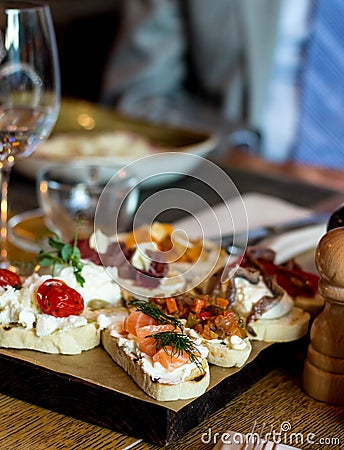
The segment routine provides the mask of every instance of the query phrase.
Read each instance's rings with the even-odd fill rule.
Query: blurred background
[[[119,0],[46,0],[51,8],[57,40],[61,72],[62,95],[75,97],[95,102],[99,100],[101,80],[106,59],[118,31]]]

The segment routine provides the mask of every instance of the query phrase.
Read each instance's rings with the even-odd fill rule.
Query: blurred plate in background
[[[134,165],[140,180],[144,180],[146,188],[171,182],[182,174],[188,174],[196,168],[201,159],[185,157],[184,154],[205,157],[217,146],[217,137],[203,131],[180,128],[167,125],[154,124],[130,117],[125,116],[113,110],[84,101],[69,99],[63,99],[58,120],[50,138],[39,146],[32,155],[24,160],[18,160],[16,164],[16,171],[31,178],[36,177],[37,172],[42,166],[58,162],[85,161],[103,165],[111,162],[125,165],[141,158],[152,155],[157,155],[153,158],[146,158]],[[171,171],[171,175],[156,176],[161,172],[165,174]]]

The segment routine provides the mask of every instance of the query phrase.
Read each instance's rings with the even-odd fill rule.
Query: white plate
[[[139,160],[133,167],[137,174],[140,181],[144,180],[145,187],[150,187],[168,183],[173,181],[182,175],[191,173],[201,161],[201,157],[205,157],[217,146],[217,137],[203,131],[180,128],[164,125],[158,125],[127,117],[120,114],[113,110],[83,101],[63,99],[59,117],[50,139],[40,145],[30,157],[16,162],[16,170],[33,179],[42,166],[57,162],[84,161],[102,165],[113,163],[124,165]]]

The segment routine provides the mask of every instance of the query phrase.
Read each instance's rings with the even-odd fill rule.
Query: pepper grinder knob
[[[317,269],[320,275],[319,292],[324,298],[325,304],[323,311],[317,316],[312,324],[310,332],[310,341],[304,366],[303,377],[303,386],[305,393],[318,400],[334,404],[344,404],[344,227],[330,230],[322,237],[317,247],[315,260]]]

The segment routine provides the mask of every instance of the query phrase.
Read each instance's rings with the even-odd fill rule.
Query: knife
[[[222,236],[222,242],[221,246],[231,252],[241,251],[248,245],[254,245],[267,238],[278,236],[284,233],[305,228],[312,225],[325,224],[328,222],[330,215],[328,212],[318,212],[320,213],[315,213],[306,217],[284,222],[277,224],[257,227],[247,231],[241,231],[237,233],[228,234]]]

